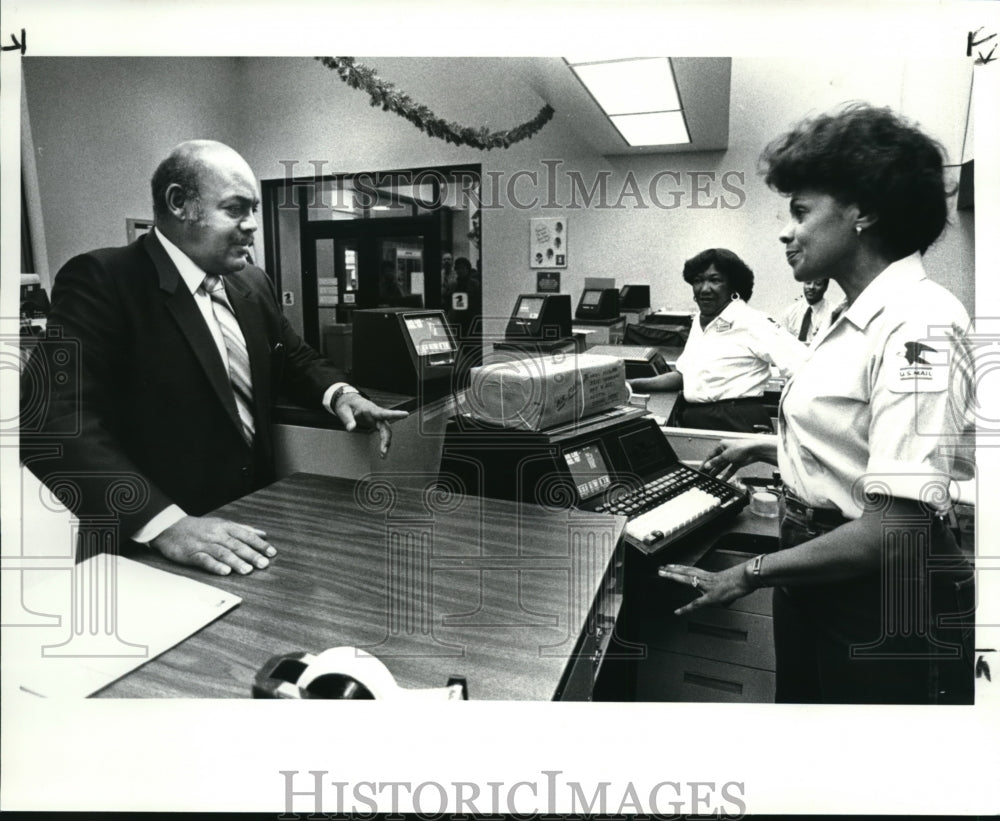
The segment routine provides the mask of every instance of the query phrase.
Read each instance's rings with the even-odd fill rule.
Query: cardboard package
[[[472,369],[470,387],[466,394],[467,409],[475,419],[486,423],[519,430],[536,431],[573,421],[626,403],[628,398],[624,361],[618,357],[587,354],[555,354],[494,363]]]

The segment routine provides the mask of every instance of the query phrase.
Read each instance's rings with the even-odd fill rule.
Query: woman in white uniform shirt
[[[754,460],[777,464],[787,489],[782,503],[781,549],[720,573],[673,565],[662,567],[660,575],[697,588],[703,594],[678,612],[713,604],[726,604],[760,586],[773,586],[777,702],[970,703],[973,695],[972,574],[943,519],[952,479],[968,478],[970,463],[959,456],[970,443],[971,367],[965,334],[969,318],[958,300],[925,276],[920,257],[945,227],[947,211],[941,152],[935,142],[888,110],[854,104],[838,114],[807,121],[772,143],[762,157],[768,185],[790,199],[791,219],[779,237],[797,282],[830,276],[847,296],[847,308],[813,344],[811,356],[787,384],[779,410],[779,436],[721,443],[703,467],[722,476]]]
[[[784,376],[788,377],[806,356],[807,348],[765,314],[746,305],[752,294],[754,278],[752,270],[732,251],[721,249],[707,249],[685,262],[682,278],[691,286],[700,311],[674,372],[630,380],[629,385],[636,392],[659,391],[683,391],[674,409],[674,421],[683,427],[745,432],[771,432],[771,418],[763,403],[764,388],[771,376],[772,364]]]

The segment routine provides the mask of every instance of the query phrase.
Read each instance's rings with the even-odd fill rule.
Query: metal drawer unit
[[[695,598],[696,592],[658,578],[649,578],[643,590],[640,621],[641,640],[649,649],[649,656],[640,665],[637,684],[637,699],[647,701],[772,702],[774,690],[774,650],[770,589],[761,589],[726,607],[705,607],[679,618],[672,611]],[[743,563],[756,554],[730,549],[712,549],[697,565],[703,569],[717,571]],[[773,548],[776,540],[758,537],[752,547]]]

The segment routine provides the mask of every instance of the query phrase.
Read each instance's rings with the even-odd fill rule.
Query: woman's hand
[[[677,371],[668,372],[651,377],[638,377],[627,381],[633,392],[638,393],[645,393],[663,391],[680,391],[683,387],[683,375]]]
[[[659,568],[658,573],[661,577],[692,587],[701,592],[701,596],[674,611],[675,615],[684,615],[706,605],[727,605],[751,592],[755,589],[747,579],[746,562],[717,573],[683,565],[665,565]]]
[[[751,439],[738,439],[722,440],[700,466],[700,469],[725,481],[738,469],[754,462],[762,461],[772,464],[777,463],[777,442],[775,436],[761,436]]]

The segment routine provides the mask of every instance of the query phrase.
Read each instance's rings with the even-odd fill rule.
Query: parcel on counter
[[[537,431],[585,417],[626,403],[628,398],[624,361],[618,357],[588,354],[555,354],[496,363],[472,368],[470,388],[466,394],[469,412],[477,420],[511,429]]]

